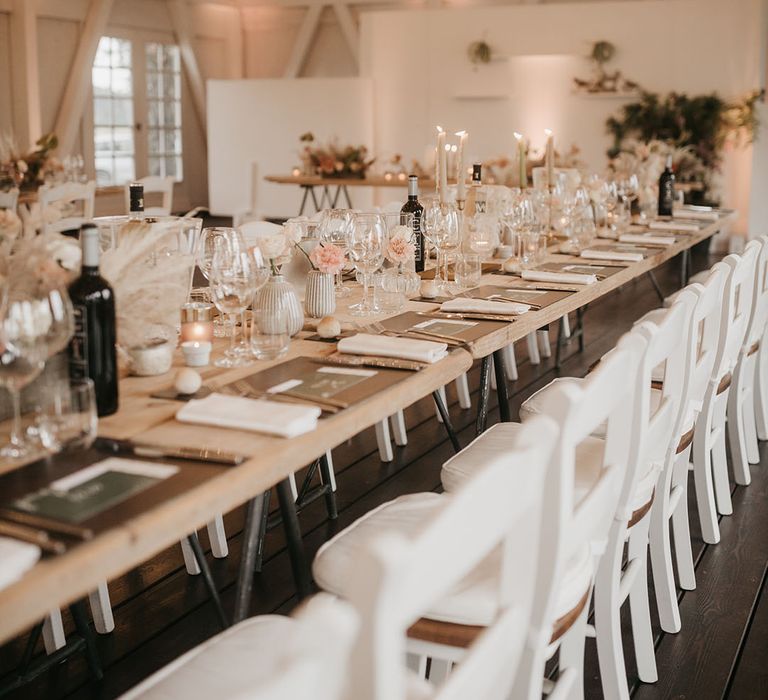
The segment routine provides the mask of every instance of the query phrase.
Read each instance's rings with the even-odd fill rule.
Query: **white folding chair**
[[[292,616],[264,615],[250,618],[202,643],[155,673],[122,696],[120,700],[166,700],[170,698],[206,698],[264,700],[342,700],[348,674],[348,659],[357,628],[356,614],[348,605],[327,595],[319,594],[306,602]]]
[[[348,699],[401,700],[415,696],[427,698],[508,698],[517,665],[528,634],[533,600],[540,583],[537,561],[554,558],[554,548],[544,555],[536,542],[541,519],[543,486],[557,432],[553,422],[543,418],[525,428],[506,453],[491,460],[453,494],[441,495],[430,492],[405,495],[376,508],[324,545],[318,553],[313,566],[317,584],[351,601],[360,615],[361,632],[351,658],[351,685]],[[482,590],[489,610],[484,629],[468,628],[472,635],[464,648],[450,653],[461,664],[445,679],[436,672],[441,653],[434,653],[430,685],[419,683],[405,669],[406,652],[430,653],[441,648],[424,640],[428,635],[454,632],[463,625],[443,624],[440,614],[476,577],[477,570],[487,571],[486,561],[493,561],[494,576]],[[515,492],[515,508],[509,508],[509,494]]]
[[[552,581],[550,588],[544,584],[537,594],[545,600],[540,619],[536,622],[519,671],[515,697],[541,698],[545,661],[560,649],[559,677],[553,691],[560,697],[581,697],[583,693],[583,665],[585,632],[590,596],[598,559],[606,545],[612,520],[615,514],[628,460],[634,406],[632,400],[638,363],[645,349],[646,340],[638,334],[627,334],[618,347],[605,356],[594,372],[582,381],[554,383],[538,394],[543,414],[553,418],[560,427],[560,437],[555,446],[554,462],[547,480],[541,550],[553,546],[557,554],[556,560],[540,581]],[[442,483],[447,492],[452,492],[495,455],[503,455],[523,425],[512,423],[502,423],[493,426],[443,466]],[[604,440],[590,435],[607,421]],[[471,624],[465,613],[465,624]]]
[[[651,513],[650,536],[650,549],[655,593],[660,624],[664,631],[672,633],[680,631],[681,625],[672,559],[671,534],[674,538],[676,563],[680,587],[692,591],[696,585],[689,525],[687,488],[690,458],[695,424],[709,383],[712,377],[719,338],[724,283],[730,271],[725,263],[717,263],[700,282],[691,284],[675,297],[694,296],[695,304],[686,335],[686,359],[683,373],[683,393],[672,439],[659,480]],[[654,374],[656,392],[664,376]]]
[[[751,482],[750,465],[760,462],[756,427],[755,388],[756,368],[761,339],[764,335],[768,318],[768,237],[764,236],[756,240],[761,244],[756,263],[751,314],[733,374],[733,379],[728,397],[727,420],[729,442],[735,483],[746,486]]]
[[[11,188],[0,192],[0,209],[7,209],[16,212],[18,206],[19,188]]]
[[[42,229],[45,234],[77,229],[84,223],[92,220],[94,215],[96,181],[85,183],[66,182],[60,185],[51,186],[43,185],[38,191],[38,201],[41,213]],[[66,213],[69,206],[78,206],[82,211],[71,216]]]
[[[148,216],[170,216],[172,212],[173,195],[174,185],[174,176],[169,176],[165,177],[159,176],[148,176],[135,181],[136,182],[143,185],[144,198],[146,203],[148,194],[161,194],[162,197],[160,206],[145,206],[144,210],[144,214]],[[130,213],[130,183],[126,183],[125,188],[125,197],[126,213]]]
[[[739,358],[751,312],[756,263],[761,245],[757,240],[747,243],[743,255],[729,255],[723,261],[730,271],[724,287],[719,339],[714,368],[694,429],[693,450],[694,479],[699,517],[704,541],[711,544],[719,542],[720,537],[717,513],[728,515],[732,512],[725,443],[726,411],[733,372]]]

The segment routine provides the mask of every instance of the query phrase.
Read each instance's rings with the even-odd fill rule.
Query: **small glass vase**
[[[286,308],[288,328],[288,332],[291,337],[295,335],[302,329],[304,321],[303,309],[293,285],[286,280],[282,275],[273,275],[259,291],[254,302],[254,308],[269,314],[271,309]]]
[[[307,274],[305,290],[305,296],[304,307],[307,314],[313,318],[320,318],[330,315],[335,311],[336,305],[333,275],[315,270],[310,270]]]

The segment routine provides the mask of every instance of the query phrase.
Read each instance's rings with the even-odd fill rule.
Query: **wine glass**
[[[323,211],[318,227],[318,234],[321,241],[335,245],[346,255],[348,251],[350,234],[354,212],[348,209],[332,209]],[[337,274],[335,293],[338,298],[348,296],[351,292],[351,288],[343,286],[343,268]]]
[[[209,278],[212,300],[217,309],[223,314],[227,314],[234,319],[238,314],[242,314],[251,303],[255,292],[256,277],[254,271],[253,255],[228,241],[220,240],[216,243],[209,271]],[[233,327],[228,353],[216,360],[215,365],[219,367],[232,367],[245,365],[251,363],[243,354],[236,351],[236,332]]]
[[[459,247],[460,241],[460,235],[457,211],[454,205],[440,202],[438,198],[432,198],[427,203],[423,216],[423,231],[425,236],[435,248],[437,253],[437,262],[435,276],[435,281],[439,289],[444,292],[449,290],[447,270],[447,256]]]
[[[0,385],[4,386],[11,396],[13,419],[9,443],[0,449],[0,457],[21,458],[29,453],[30,445],[21,429],[20,391],[42,373],[47,356],[49,338],[60,337],[57,327],[59,323],[56,317],[57,302],[51,303],[48,290],[25,291],[9,289],[0,314]],[[53,295],[60,300],[61,296]]]
[[[203,229],[198,239],[195,255],[196,263],[206,280],[210,282],[211,266],[217,243],[219,240],[228,241],[232,245],[238,244],[245,251],[245,244],[241,234],[236,229],[228,227],[208,227]],[[219,319],[214,319],[214,336],[224,338],[227,334],[226,328],[221,327]]]
[[[379,213],[360,213],[353,216],[349,239],[349,254],[362,278],[363,292],[363,297],[360,303],[350,306],[350,314],[357,316],[365,316],[375,314],[378,310],[375,303],[371,303],[369,292],[372,273],[376,271],[383,262],[387,243],[386,221]]]

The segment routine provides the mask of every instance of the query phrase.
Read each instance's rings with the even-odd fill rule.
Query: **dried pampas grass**
[[[124,348],[140,346],[152,338],[167,337],[174,333],[179,321],[180,308],[187,299],[191,283],[194,261],[192,253],[178,252],[179,220],[166,222],[129,221],[120,228],[117,247],[103,254],[101,262],[101,273],[115,290],[118,344]]]

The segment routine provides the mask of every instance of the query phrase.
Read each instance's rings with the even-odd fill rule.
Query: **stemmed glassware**
[[[219,239],[215,244],[209,272],[209,280],[212,300],[218,310],[234,319],[238,314],[242,314],[251,303],[256,290],[257,278],[255,271],[255,258],[233,241]],[[235,325],[230,340],[230,347],[223,357],[217,359],[214,364],[219,367],[233,367],[249,364],[250,360],[242,353],[237,352]]]
[[[387,231],[385,219],[380,213],[359,213],[354,215],[350,231],[349,242],[349,254],[362,279],[363,291],[363,297],[360,303],[350,306],[350,314],[357,316],[366,316],[375,314],[378,310],[375,303],[371,301],[369,290],[371,282],[371,275],[379,268],[383,261],[387,245]]]
[[[318,228],[318,234],[321,242],[332,244],[341,249],[345,255],[348,253],[350,236],[354,213],[348,209],[331,209],[323,211]],[[351,293],[351,288],[343,286],[343,269],[337,273],[335,291],[336,297],[345,297]]]
[[[73,325],[72,308],[65,293],[55,288],[24,291],[9,289],[3,293],[4,299],[0,301],[0,384],[7,389],[11,397],[13,420],[9,443],[0,449],[0,457],[21,458],[30,452],[30,443],[22,431],[21,420],[20,391],[42,373],[46,359],[64,346],[71,336]]]
[[[548,211],[539,200],[537,191],[529,190],[520,197],[505,221],[509,229],[514,252],[513,257],[517,258],[519,267],[526,268],[536,264],[540,255],[542,246],[542,216],[548,216]]]
[[[451,253],[457,250],[460,244],[460,231],[458,214],[454,204],[442,203],[436,197],[426,201],[422,223],[424,235],[435,248],[437,255],[437,262],[435,276],[435,281],[439,289],[444,292],[451,292],[451,286],[448,280],[447,267],[448,258]]]

